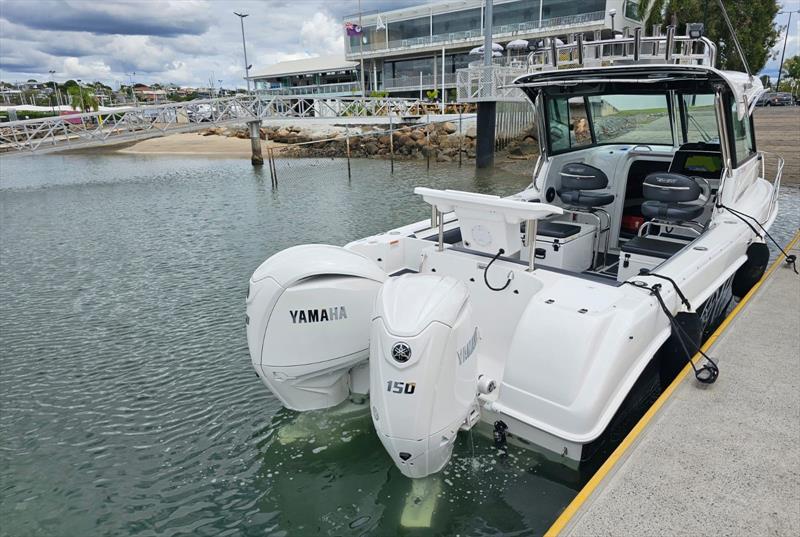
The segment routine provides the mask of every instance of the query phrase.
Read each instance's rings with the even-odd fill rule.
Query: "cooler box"
[[[576,222],[546,222],[539,222],[537,231],[535,261],[536,264],[570,271],[581,272],[590,269],[593,257],[595,226]]]

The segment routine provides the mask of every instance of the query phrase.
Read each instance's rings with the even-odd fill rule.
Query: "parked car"
[[[757,102],[757,106],[790,106],[794,104],[794,99],[791,93],[783,92],[769,92],[762,95]]]

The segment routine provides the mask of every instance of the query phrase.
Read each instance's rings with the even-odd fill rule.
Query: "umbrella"
[[[504,50],[504,47],[501,45],[496,43],[492,43],[492,50],[495,52],[500,52]],[[476,54],[482,54],[484,50],[484,48],[485,47],[481,46],[471,50],[470,53],[471,54],[474,52]]]
[[[529,45],[528,41],[519,39],[509,42],[505,47],[510,50],[523,50],[527,49]]]
[[[481,47],[477,47],[470,50],[469,55],[479,55],[483,53],[483,48]]]
[[[494,51],[492,54],[493,57],[502,57],[502,53],[498,51]]]

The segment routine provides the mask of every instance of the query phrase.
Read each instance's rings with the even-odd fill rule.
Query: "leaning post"
[[[251,144],[251,149],[252,153],[251,158],[251,164],[254,166],[261,166],[265,163],[262,154],[260,135],[261,121],[260,119],[258,120],[252,120],[247,122],[249,129]]]

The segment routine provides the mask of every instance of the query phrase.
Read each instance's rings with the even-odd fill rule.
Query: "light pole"
[[[138,101],[135,94],[134,88],[133,77],[137,73],[133,72],[132,73],[128,73],[130,83],[130,87],[132,99],[133,99],[136,106],[138,106]]]
[[[251,92],[250,87],[249,70],[250,66],[247,59],[246,45],[243,21],[245,17],[249,16],[249,14],[243,13],[234,12],[234,14],[240,18],[241,31],[242,35],[242,39],[244,58],[245,69],[247,89],[248,94],[252,93]]]
[[[363,46],[364,32],[362,24],[361,5],[361,0],[358,0],[359,21],[358,26],[359,24],[360,33],[358,34],[359,40],[360,71],[361,89],[362,102],[366,96],[365,87],[365,76],[364,69],[363,50]]]
[[[786,29],[786,33],[781,59],[776,87],[776,91],[780,91],[780,82],[782,73],[782,69],[784,62],[786,47],[788,41],[789,33],[791,29],[791,19],[793,13],[800,13],[800,10],[788,12],[789,14],[789,18]],[[779,15],[787,12],[780,12],[777,14]]]
[[[48,71],[50,75],[53,86],[54,93],[53,97],[59,105],[59,109],[60,107],[60,102],[58,102],[58,96],[57,87],[54,79],[54,75],[56,71],[52,69]],[[53,100],[51,98],[51,107],[54,115],[55,115],[54,104]]]

